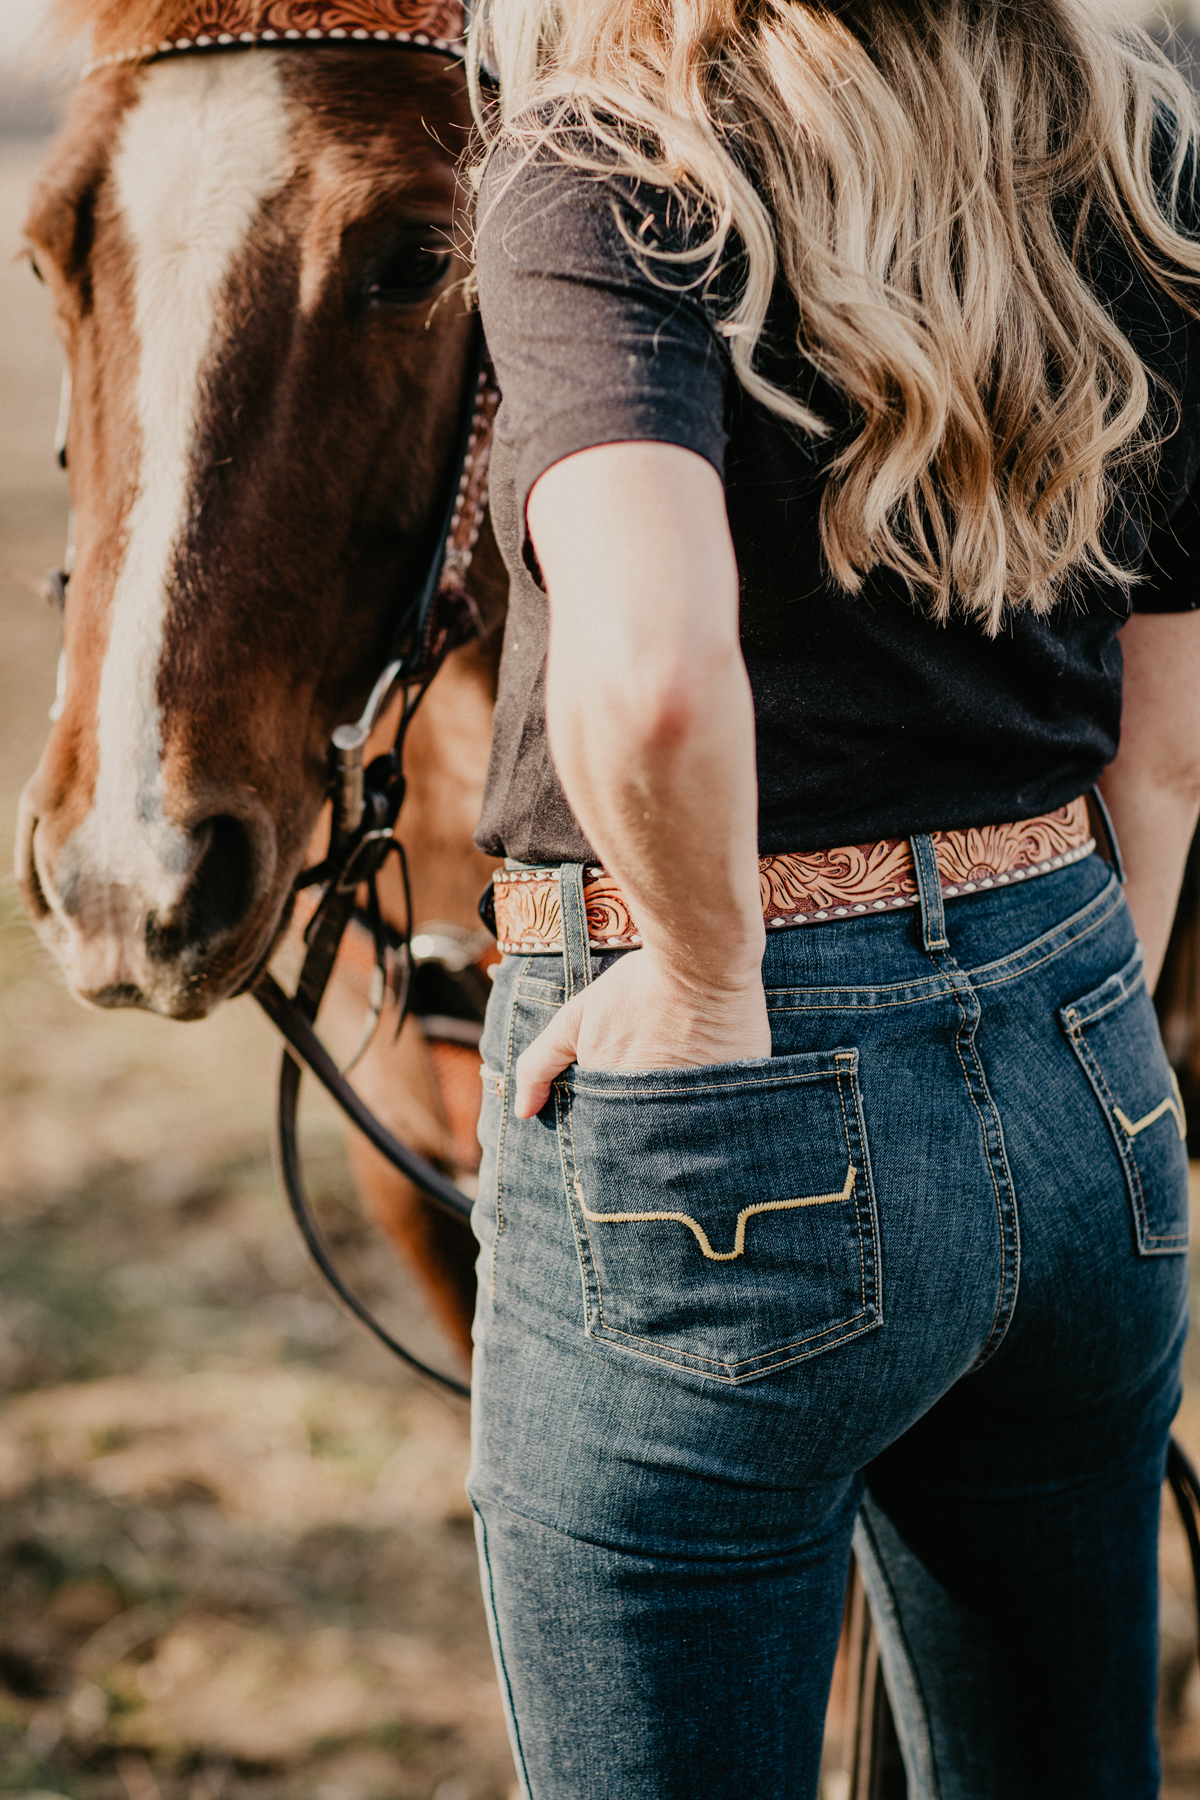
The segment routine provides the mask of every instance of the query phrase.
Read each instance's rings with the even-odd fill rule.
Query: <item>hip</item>
[[[746,1407],[780,1419],[797,1480],[823,1479],[864,1465],[965,1375],[1003,1358],[1012,1333],[1014,1380],[1040,1386],[1041,1403],[1082,1414],[1122,1386],[1133,1389],[1177,1339],[1186,1278],[1187,1172],[1181,1109],[1140,971],[1140,950],[1120,887],[1096,856],[1030,884],[947,903],[945,955],[930,955],[913,911],[771,934],[763,961],[774,1053],[762,1062],[637,1072],[569,1069],[538,1119],[518,1122],[510,1111],[513,1063],[566,997],[561,957],[507,956],[498,973],[486,1028],[480,1200],[480,1371],[536,1340],[562,1380],[598,1380],[669,1407],[685,1402],[699,1434]]]

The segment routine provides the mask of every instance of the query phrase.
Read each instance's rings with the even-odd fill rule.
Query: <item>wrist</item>
[[[760,924],[757,938],[750,936],[731,942],[727,939],[702,947],[676,941],[652,940],[644,944],[642,954],[664,981],[700,1000],[733,1000],[762,991],[762,963],[765,946],[765,932]]]

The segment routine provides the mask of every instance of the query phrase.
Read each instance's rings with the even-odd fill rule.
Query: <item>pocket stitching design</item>
[[[1136,1211],[1140,1238],[1147,1243],[1151,1241],[1145,1207],[1144,1192],[1137,1162],[1115,1130],[1112,1135],[1129,1181]],[[1072,1040],[1094,1082],[1103,1093],[1107,1112],[1111,1117],[1115,1114],[1116,1104],[1102,1069],[1083,1032],[1082,1021],[1069,1027]]]
[[[1114,1131],[1114,1141],[1133,1193],[1133,1207],[1137,1213],[1137,1226],[1142,1242],[1151,1242],[1146,1217],[1146,1194],[1142,1188],[1142,1173],[1135,1156],[1131,1156],[1118,1134]],[[1117,1104],[1092,1047],[1083,1033],[1083,1021],[1070,1025],[1070,1036],[1088,1073],[1105,1096],[1105,1106],[1111,1119],[1117,1109]],[[1106,1005],[1102,1012],[1111,1012]],[[1128,994],[1135,992],[1131,987]]]
[[[1186,1142],[1187,1130],[1181,1093],[1175,1071],[1171,1068],[1170,1073],[1173,1092],[1139,1120],[1132,1123],[1121,1108],[1114,1106],[1114,1114],[1130,1139],[1138,1135],[1169,1111],[1173,1115],[1180,1140]]]
[[[749,1365],[768,1363],[762,1373],[775,1372],[817,1353],[813,1347],[824,1337],[830,1341],[820,1347],[826,1350],[883,1322],[877,1295],[871,1324],[860,1324],[873,1310],[868,1300],[863,1237],[862,1202],[855,1200],[860,1267],[860,1311],[808,1336],[732,1363],[726,1359],[708,1358],[691,1351],[675,1350],[668,1356],[656,1348],[645,1349],[654,1339],[627,1332],[604,1321],[603,1295],[583,1199],[574,1144],[571,1089],[565,1081],[554,1084],[562,1104],[570,1147],[571,1177],[564,1182],[582,1264],[582,1236],[586,1236],[589,1252],[583,1276],[586,1333],[596,1341],[621,1338],[633,1353],[675,1369],[688,1369],[732,1382],[747,1378],[727,1371],[745,1371]],[[797,1081],[834,1077],[841,1109],[849,1164],[856,1181],[849,1187],[852,1199],[856,1192],[857,1170],[843,1091],[843,1077],[847,1072],[853,1080],[857,1051],[834,1053],[833,1068],[817,1075],[776,1079]],[[875,1218],[868,1176],[864,1176],[868,1183],[867,1200],[868,1219],[874,1236]],[[596,1322],[606,1337],[598,1337],[593,1325],[590,1285],[595,1285]],[[576,1220],[576,1198],[585,1215],[582,1235]],[[866,1166],[865,1139],[862,1143],[864,1170]],[[754,1085],[773,1085],[768,1080]]]
[[[746,1221],[751,1217],[766,1213],[835,1203],[848,1200],[854,1195],[856,1171],[852,1161],[848,1167],[847,1179],[841,1191],[822,1195],[794,1197],[789,1199],[755,1203],[741,1210],[736,1221],[734,1250],[730,1252],[715,1252],[702,1226],[689,1214],[680,1212],[598,1213],[591,1211],[585,1203],[581,1184],[576,1176],[575,1184],[581,1210],[585,1218],[596,1223],[629,1223],[678,1222],[689,1227],[695,1236],[703,1254],[709,1260],[722,1263],[733,1262],[744,1253]]]
[[[1144,987],[1144,967],[1139,953],[1135,978],[1127,983],[1123,980],[1126,970],[1118,971],[1119,990],[1112,999],[1084,1016],[1075,1004],[1062,1009],[1061,1016],[1069,1038],[1097,1093],[1102,1093],[1104,1108],[1118,1156],[1126,1175],[1136,1220],[1139,1245],[1170,1252],[1188,1248],[1190,1231],[1158,1233],[1150,1232],[1140,1169],[1130,1141],[1137,1132],[1130,1129],[1127,1119],[1116,1103],[1098,1060],[1086,1038],[1084,1027],[1097,1021],[1134,997],[1140,987]],[[1179,1129],[1181,1109],[1168,1099],[1137,1123],[1137,1131],[1146,1128],[1169,1107]],[[1177,1082],[1171,1070],[1172,1083],[1178,1093]],[[1124,1142],[1117,1123],[1126,1134]],[[1179,1134],[1186,1140],[1186,1128]]]

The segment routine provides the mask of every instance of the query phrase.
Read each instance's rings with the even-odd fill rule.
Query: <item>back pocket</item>
[[[878,1235],[857,1079],[858,1051],[840,1049],[751,1062],[631,1073],[573,1069],[556,1084],[560,1136],[583,1274],[589,1335],[635,1353],[735,1384],[823,1352],[882,1323]]]
[[[1178,1253],[1187,1249],[1189,1232],[1186,1124],[1178,1083],[1164,1052],[1153,1007],[1144,982],[1141,945],[1124,968],[1095,990],[1060,1010],[1060,1020],[1102,1107],[1124,1169],[1133,1212],[1138,1251],[1145,1256]]]

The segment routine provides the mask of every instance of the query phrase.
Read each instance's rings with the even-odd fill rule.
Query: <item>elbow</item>
[[[1167,762],[1161,763],[1155,773],[1154,785],[1162,796],[1182,805],[1189,806],[1200,804],[1200,745],[1196,750],[1174,756]]]
[[[1123,745],[1121,754],[1100,778],[1099,787],[1108,802],[1156,812],[1166,807],[1173,813],[1200,810],[1200,751],[1145,757],[1130,754],[1127,746]]]
[[[748,681],[736,636],[730,644],[710,640],[673,648],[669,656],[650,653],[601,654],[585,667],[581,660],[556,664],[553,655],[548,669],[546,716],[552,753],[561,768],[580,759],[585,766],[616,761],[662,770],[665,765],[688,756],[698,740],[710,730],[713,718],[728,710],[731,683],[742,687],[749,705]]]
[[[732,678],[746,681],[739,644],[697,644],[673,658],[643,667],[628,682],[623,697],[624,731],[629,747],[651,758],[661,758],[685,751],[700,733],[704,733],[715,708],[719,708]]]
[[[631,709],[627,727],[632,745],[649,757],[669,756],[687,747],[700,726],[704,708],[694,689],[669,684],[646,695],[642,704]]]

